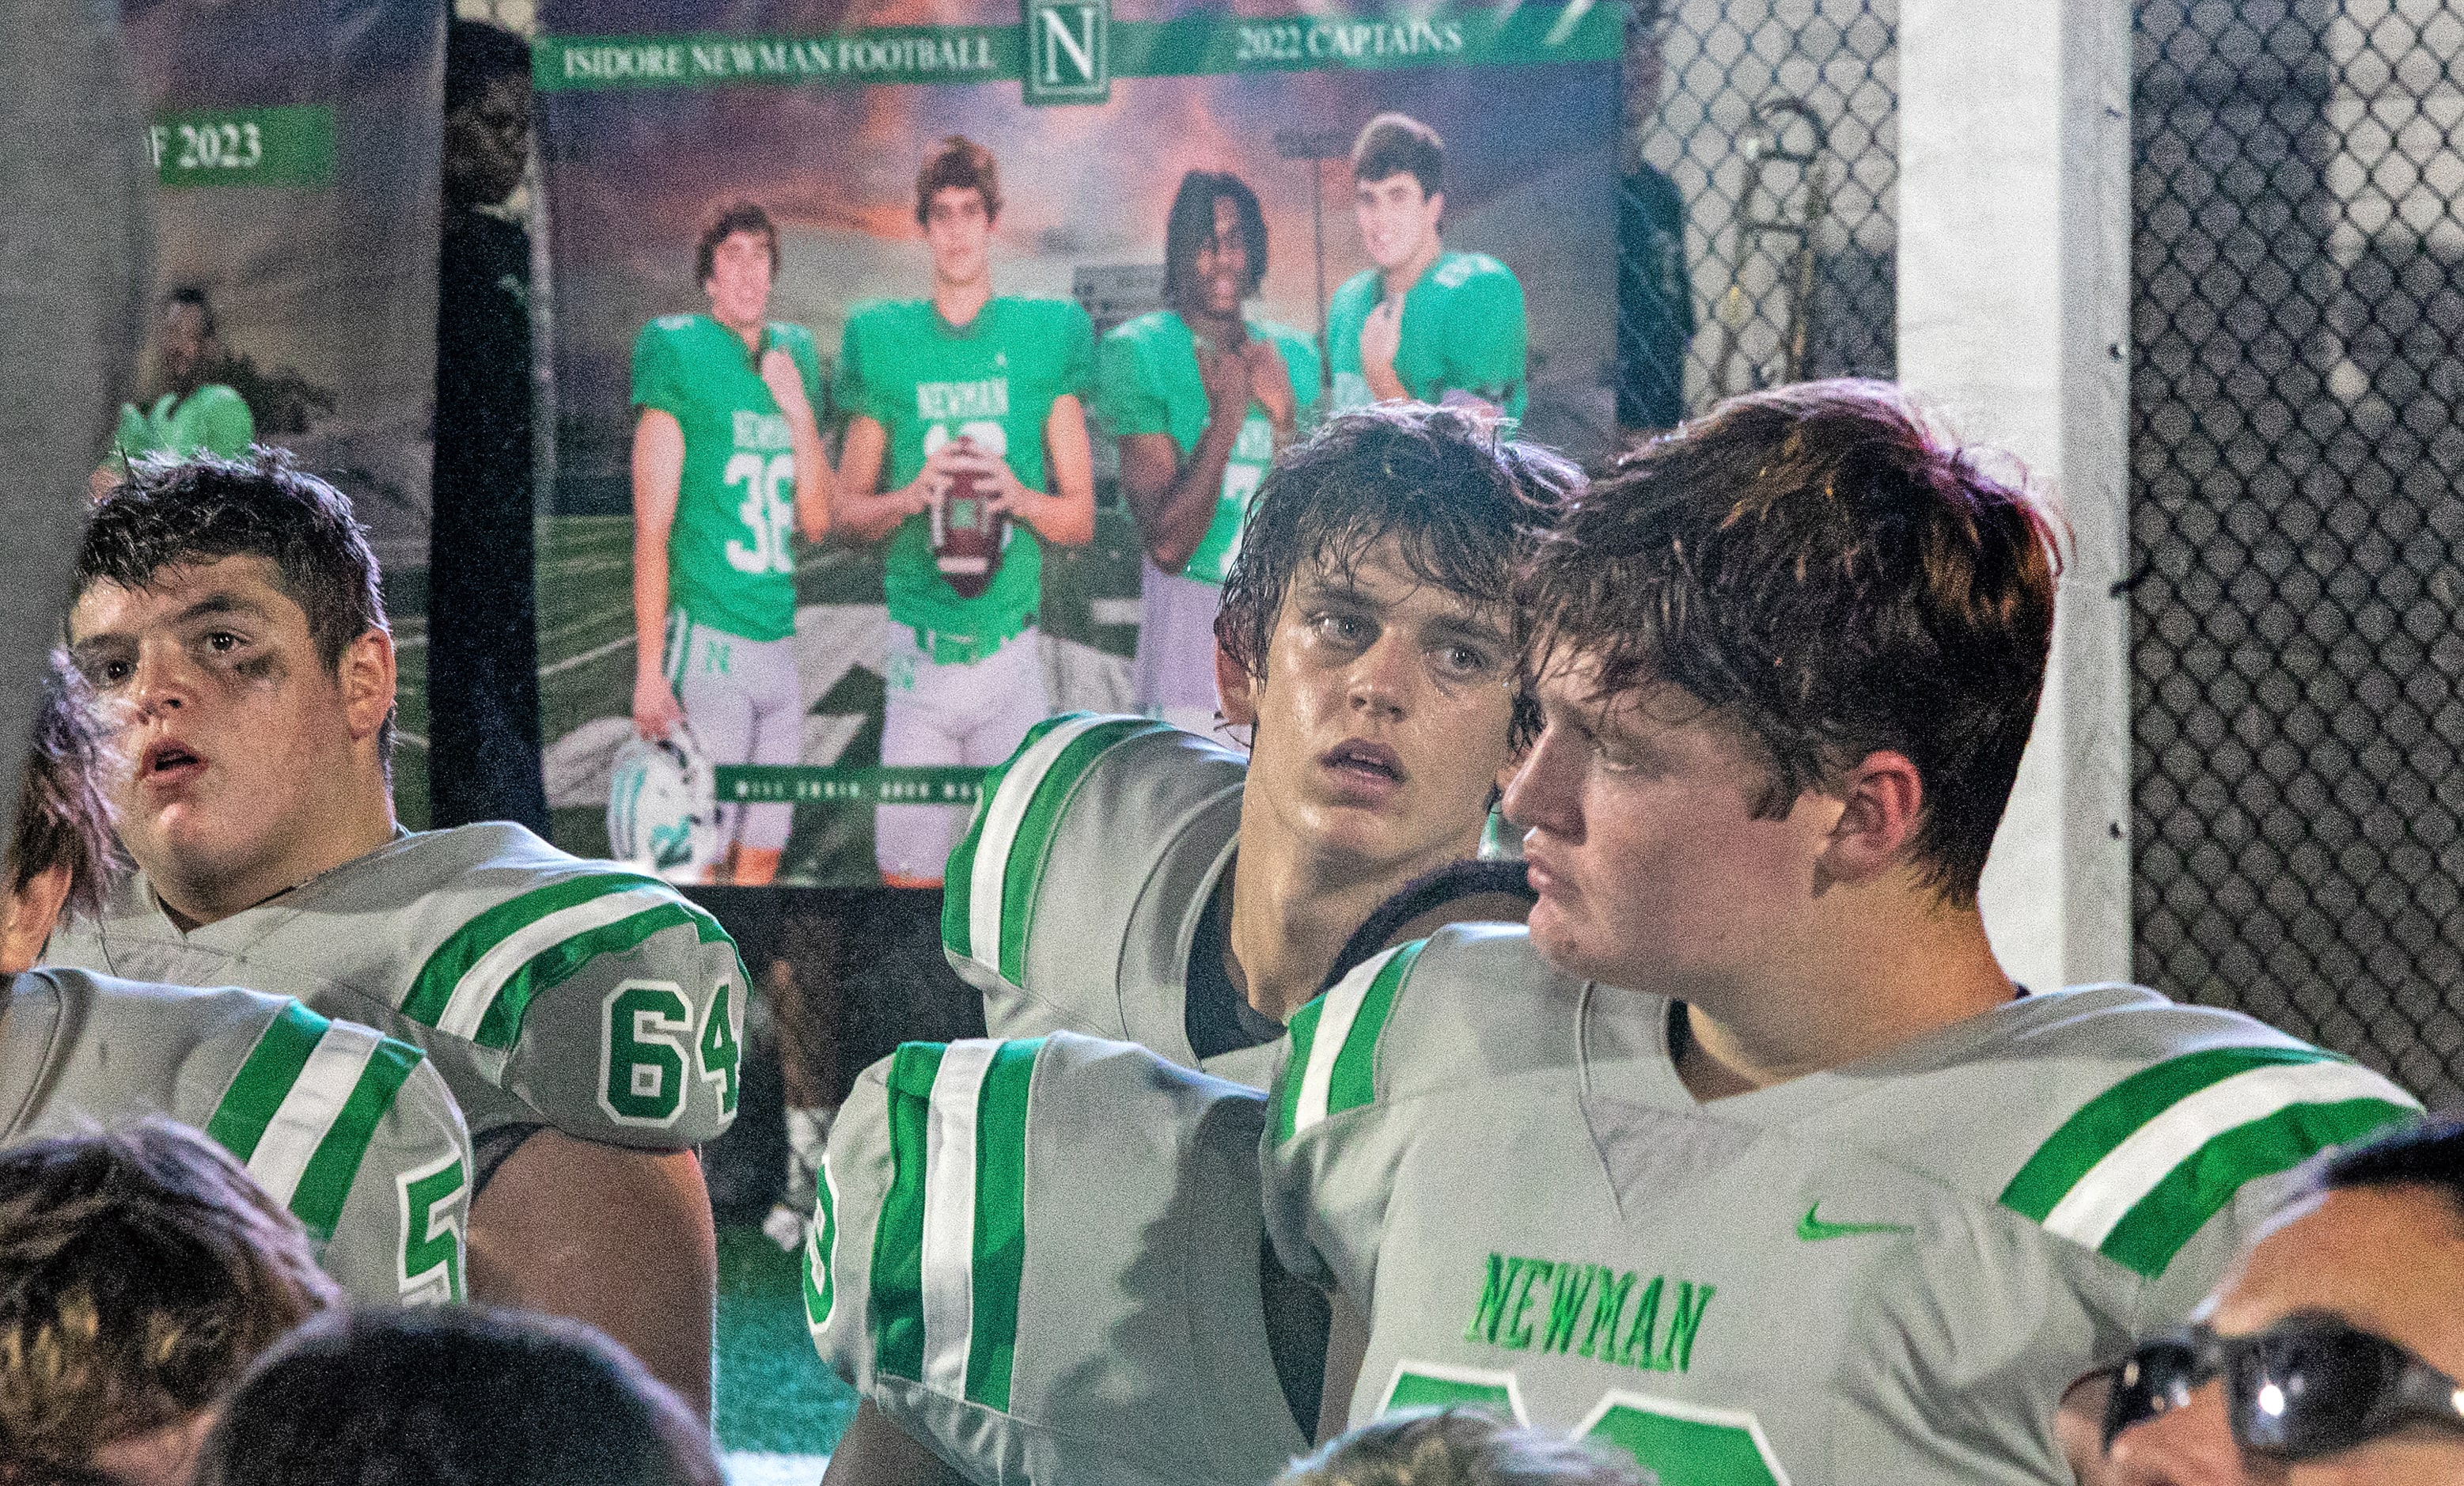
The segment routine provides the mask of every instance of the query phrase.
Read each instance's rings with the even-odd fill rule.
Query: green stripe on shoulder
[[[2107,1257],[2145,1277],[2161,1276],[2178,1252],[2249,1182],[2286,1171],[2328,1148],[2353,1141],[2418,1111],[2387,1101],[2365,1098],[2321,1104],[2292,1104],[2270,1116],[2221,1133],[2167,1174],[2116,1225],[2100,1249]]]
[[[946,1049],[942,1043],[903,1043],[893,1054],[887,1082],[891,1173],[877,1220],[870,1267],[868,1315],[877,1372],[912,1380],[921,1378],[924,1343],[922,1294],[922,1255],[931,1092]]]
[[[489,1005],[473,1040],[490,1049],[509,1049],[518,1040],[523,1016],[538,995],[568,979],[600,955],[627,952],[662,930],[681,927],[693,927],[700,943],[734,942],[711,914],[680,897],[563,940],[539,952],[508,978]]]
[[[1274,1143],[1280,1146],[1293,1137],[1297,1108],[1318,1026],[1326,1005],[1323,994],[1295,1012],[1287,1024],[1287,1046],[1272,1099],[1271,1120]]]
[[[548,916],[611,894],[654,885],[673,896],[673,889],[658,878],[634,873],[592,872],[571,877],[516,895],[474,915],[435,949],[422,965],[400,1007],[404,1015],[424,1025],[433,1026],[444,1014],[458,982],[481,958],[506,939]]]
[[[352,1091],[304,1169],[290,1204],[293,1213],[319,1241],[330,1241],[380,1121],[392,1109],[398,1093],[425,1057],[417,1047],[390,1038],[383,1038],[371,1055]]]
[[[2306,1046],[2221,1048],[2180,1056],[2132,1074],[2083,1105],[2037,1148],[2000,1194],[2000,1204],[2041,1223],[2061,1200],[2101,1160],[2149,1122],[2184,1099],[2224,1080],[2261,1067],[2329,1060],[2333,1055]]]
[[[1015,764],[1048,733],[1085,713],[1071,712],[1045,718],[1033,725],[1012,754],[984,777],[966,829],[946,862],[943,885],[942,934],[945,950],[963,958],[972,958],[969,910],[973,870],[986,818],[1001,783]]]
[[[1023,967],[1036,898],[1051,839],[1070,797],[1099,757],[1114,747],[1136,737],[1173,731],[1168,724],[1142,718],[1125,718],[1091,728],[1063,750],[1038,784],[1012,841],[1003,874],[998,971],[1012,986],[1023,984]]]
[[[1036,1060],[1045,1044],[1043,1038],[1004,1041],[995,1052],[979,1093],[977,1127],[977,1188],[974,1213],[971,1327],[964,1390],[968,1400],[1005,1413],[1009,1410],[1025,1242],[1025,1159],[1030,1089]]]
[[[1376,1044],[1399,991],[1427,943],[1426,939],[1410,942],[1395,952],[1372,982],[1333,1064],[1330,1080],[1327,1111],[1329,1116],[1371,1104],[1375,1098],[1374,1069]]]
[[[250,1160],[331,1022],[293,999],[268,1024],[229,1085],[206,1126],[206,1134],[244,1165]]]

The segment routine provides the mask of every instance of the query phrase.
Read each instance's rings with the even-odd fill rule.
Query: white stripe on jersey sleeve
[[[978,1156],[978,1111],[981,1085],[1000,1041],[969,1038],[951,1043],[942,1058],[930,1096],[920,1274],[924,1334],[920,1383],[955,1397],[964,1395],[971,1339],[973,1253]]]
[[[456,983],[436,1024],[437,1031],[466,1039],[474,1038],[487,1012],[504,984],[533,958],[564,940],[673,901],[673,894],[662,887],[649,884],[608,894],[556,911],[517,930],[480,956]]]
[[[2390,1091],[2386,1080],[2365,1068],[2340,1060],[2262,1066],[2221,1081],[2178,1101],[2114,1147],[2079,1179],[2046,1216],[2043,1227],[2087,1247],[2096,1249],[2160,1182],[2217,1136],[2298,1104],[2332,1104],[2356,1099],[2386,1099]]]
[[[275,1203],[287,1209],[307,1168],[354,1091],[382,1039],[377,1032],[352,1024],[335,1021],[329,1025],[290,1087],[247,1164],[247,1169]]]
[[[1354,968],[1325,997],[1297,1096],[1291,1130],[1295,1136],[1327,1118],[1332,1072],[1373,983],[1401,947],[1379,954]]]
[[[1007,862],[1023,820],[1043,781],[1063,752],[1089,731],[1119,718],[1093,714],[1058,725],[1025,752],[1004,776],[990,803],[973,861],[969,887],[969,956],[998,972],[1001,956],[1001,920]]]

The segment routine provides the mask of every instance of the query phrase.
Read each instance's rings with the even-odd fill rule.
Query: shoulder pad
[[[2000,1204],[2146,1277],[2162,1275],[2179,1250],[2249,1183],[2285,1172],[2321,1151],[2417,1113],[2419,1103],[2386,1078],[2341,1056],[2308,1045],[2237,1013],[2174,1004],[2133,987],[2099,987],[2044,997],[2046,1018],[2014,1041],[2018,1061],[1996,1068],[2000,1108],[2046,1111],[2020,1125],[2029,1148],[1998,1193]]]
[[[804,1279],[807,1318],[824,1357],[903,1427],[977,1480],[1256,1482],[1306,1447],[1277,1384],[1261,1295],[1256,1144],[1264,1110],[1259,1095],[1171,1065],[1145,1049],[1056,1034],[1043,1040],[910,1044],[865,1073],[833,1129]]]
[[[665,334],[690,329],[694,322],[694,317],[688,314],[677,314],[659,317],[650,321],[648,328]]]
[[[985,994],[988,1027],[1006,1036],[1064,1029],[1136,1041],[1188,1059],[1181,996],[1189,935],[1237,829],[1244,761],[1209,741],[1153,719],[1081,713],[1040,723],[1016,755],[988,780],[977,815],[949,862],[942,935],[952,967]]]

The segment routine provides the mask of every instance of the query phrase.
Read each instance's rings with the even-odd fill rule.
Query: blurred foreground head
[[[1342,1435],[1292,1466],[1275,1486],[1654,1486],[1657,1477],[1626,1458],[1575,1442],[1551,1437],[1474,1410],[1450,1409],[1440,1411],[1415,1410],[1392,1414]]]
[[[306,1318],[339,1301],[339,1291],[318,1268],[305,1234],[220,1147],[185,1127],[157,1121],[116,1133],[41,1141],[0,1152],[0,1483],[16,1486],[57,1480],[113,1480],[126,1486],[180,1480],[210,1410],[259,1354]]]
[[[706,1431],[681,1401],[606,1337],[577,1322],[524,1313],[451,1308],[333,1314],[302,1329],[266,1358],[231,1397],[200,1457],[195,1486],[722,1486]]]

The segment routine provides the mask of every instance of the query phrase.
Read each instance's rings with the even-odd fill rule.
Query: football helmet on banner
[[[714,772],[681,723],[664,739],[628,736],[616,753],[611,768],[606,819],[610,857],[670,876],[687,877],[698,874],[677,869],[705,867],[720,856]]]

